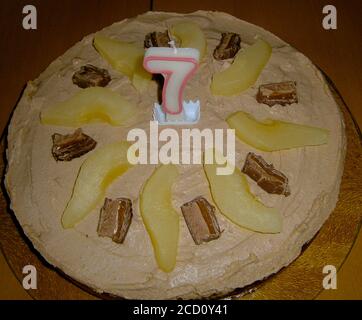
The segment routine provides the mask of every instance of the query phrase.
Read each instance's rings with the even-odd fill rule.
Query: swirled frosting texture
[[[145,34],[151,31],[162,31],[179,21],[191,20],[200,25],[207,38],[208,52],[197,73],[189,82],[185,91],[185,99],[201,99],[201,120],[194,128],[228,128],[224,120],[229,113],[239,110],[249,112],[256,117],[278,119],[330,129],[330,138],[327,145],[294,149],[271,153],[258,151],[240,141],[236,141],[236,161],[241,167],[249,150],[255,152],[288,176],[292,195],[288,197],[267,194],[248,178],[251,190],[265,205],[278,208],[283,217],[283,232],[272,235],[256,233],[235,226],[217,211],[217,218],[223,231],[219,239],[199,246],[195,245],[180,212],[180,205],[201,194],[212,201],[206,178],[200,165],[179,166],[180,178],[173,188],[173,204],[180,213],[180,237],[176,268],[168,274],[158,269],[150,240],[141,219],[139,209],[139,190],[155,167],[151,165],[137,166],[115,181],[106,192],[107,198],[126,197],[133,200],[134,218],[124,244],[119,245],[106,238],[98,237],[96,230],[101,204],[73,229],[63,230],[60,218],[70,196],[79,169],[86,156],[67,162],[55,162],[51,154],[53,132],[69,133],[73,128],[40,125],[39,113],[57,102],[68,98],[81,89],[72,84],[72,76],[82,65],[89,63],[109,70],[112,77],[109,87],[134,102],[139,110],[138,115],[122,127],[114,127],[104,124],[83,125],[84,132],[94,138],[100,147],[110,142],[125,139],[129,130],[136,127],[149,130],[153,104],[157,98],[156,84],[152,83],[146,93],[139,94],[126,77],[113,70],[92,46],[93,35],[87,36],[55,61],[35,80],[29,83],[15,111],[9,128],[8,143],[8,169],[6,177],[6,186],[11,199],[11,206],[25,233],[48,262],[62,270],[71,277],[99,292],[105,292],[128,298],[195,298],[225,293],[252,283],[274,273],[297,257],[303,244],[312,238],[335,207],[338,196],[346,144],[342,116],[321,74],[307,57],[267,31],[223,13],[199,11],[188,15],[152,12],[117,23],[100,31],[105,35],[142,45]],[[224,31],[241,34],[242,47],[254,42],[255,37],[262,37],[272,45],[273,51],[271,58],[255,85],[240,95],[232,97],[217,97],[212,95],[209,88],[212,74],[226,65],[213,59],[212,53]],[[285,81],[292,80],[297,81],[299,104],[286,107],[261,105],[254,100],[258,86],[263,83]]]

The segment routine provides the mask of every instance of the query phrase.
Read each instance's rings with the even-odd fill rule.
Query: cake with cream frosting
[[[49,263],[96,292],[127,298],[153,299],[198,298],[224,295],[277,272],[298,257],[304,244],[312,239],[333,210],[337,202],[346,146],[343,117],[321,73],[308,58],[270,32],[224,13],[199,11],[189,14],[151,12],[116,23],[95,34],[88,35],[51,64],[38,78],[28,84],[16,108],[9,127],[8,140],[6,186],[16,218],[36,249]],[[184,94],[187,100],[199,100],[201,107],[200,119],[196,124],[171,126],[179,134],[184,128],[207,129],[235,129],[235,173],[224,180],[214,175],[213,167],[202,164],[176,164],[171,167],[160,164],[126,165],[127,135],[134,128],[142,129],[149,135],[154,103],[159,100],[160,81],[142,69],[139,60],[146,48],[157,46],[167,47],[173,36],[178,46],[184,46],[177,34],[187,33],[188,24],[196,25],[205,39],[205,45],[197,48],[202,56],[197,72],[188,80]],[[223,73],[239,63],[241,73],[257,75],[247,88],[243,87],[249,79],[234,88],[228,74]],[[251,51],[258,43],[271,49],[265,64],[258,64],[254,60],[260,51]],[[242,65],[243,60],[255,62],[258,72]],[[128,52],[132,53],[129,58],[129,65],[119,63]],[[234,200],[243,207],[231,212]],[[169,190],[162,190],[162,184],[169,185]],[[271,124],[279,130],[277,135]]]

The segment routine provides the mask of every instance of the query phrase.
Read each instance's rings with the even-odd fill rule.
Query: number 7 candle
[[[186,48],[152,47],[146,50],[144,61],[144,68],[151,73],[158,74],[162,74],[165,79],[162,94],[162,106],[155,102],[154,117],[160,124],[186,124],[195,123],[199,120],[200,112],[200,105],[199,101],[193,102],[191,101],[187,102],[183,100],[183,92],[187,82],[198,68],[200,54],[198,50],[193,48]]]

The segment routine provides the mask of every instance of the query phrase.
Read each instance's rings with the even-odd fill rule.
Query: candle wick
[[[167,43],[174,49],[174,53],[176,54],[177,52],[177,48],[175,44],[175,42],[176,41],[172,40]]]

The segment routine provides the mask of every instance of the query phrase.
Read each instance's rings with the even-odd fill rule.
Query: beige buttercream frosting
[[[135,42],[142,46],[145,35],[151,31],[162,31],[179,21],[193,21],[201,27],[207,38],[207,54],[195,76],[190,80],[185,90],[185,99],[199,99],[201,103],[201,119],[195,128],[228,128],[225,119],[230,113],[240,110],[250,113],[259,119],[270,118],[325,128],[330,131],[329,141],[326,145],[273,152],[263,152],[236,140],[236,163],[240,169],[249,151],[260,155],[289,177],[291,192],[289,197],[268,194],[248,178],[251,191],[267,206],[277,208],[283,217],[283,231],[278,234],[262,234],[241,228],[230,222],[216,209],[216,215],[223,233],[219,239],[200,245],[195,245],[181,213],[180,205],[202,194],[212,203],[209,187],[201,165],[179,165],[180,177],[173,187],[173,203],[180,215],[180,236],[176,267],[171,273],[165,273],[158,268],[150,240],[139,213],[139,191],[154,169],[155,165],[137,165],[116,180],[105,192],[108,198],[125,197],[132,199],[134,217],[124,243],[118,244],[96,235],[101,204],[73,229],[62,229],[61,216],[70,196],[80,167],[87,155],[68,162],[56,162],[51,155],[52,142],[51,135],[56,132],[63,134],[73,132],[74,128],[44,125],[39,121],[40,112],[70,97],[81,89],[72,83],[72,75],[83,65],[89,63],[109,70],[112,80],[108,86],[135,104],[139,112],[122,127],[113,127],[107,124],[91,124],[82,126],[83,131],[98,142],[97,148],[114,141],[125,140],[130,129],[135,128],[149,129],[153,105],[157,98],[157,85],[153,82],[145,93],[138,93],[127,77],[114,70],[97,52],[92,45],[94,35],[87,36],[55,61],[35,80],[29,83],[15,111],[10,125],[8,138],[6,186],[11,198],[11,206],[25,233],[45,259],[71,277],[99,292],[105,292],[128,298],[195,298],[230,292],[276,272],[298,256],[304,243],[313,237],[334,208],[337,201],[346,145],[342,116],[322,75],[308,58],[266,30],[223,13],[199,11],[188,15],[152,12],[116,23],[102,30],[102,34],[118,39]],[[252,43],[260,36],[273,46],[272,56],[256,83],[242,94],[231,97],[213,96],[210,91],[211,76],[217,71],[226,68],[230,62],[215,61],[211,55],[220,40],[221,32],[234,32],[241,35],[242,48]],[[256,101],[255,97],[259,84],[290,80],[297,81],[299,103],[284,107],[277,105],[271,108]]]

